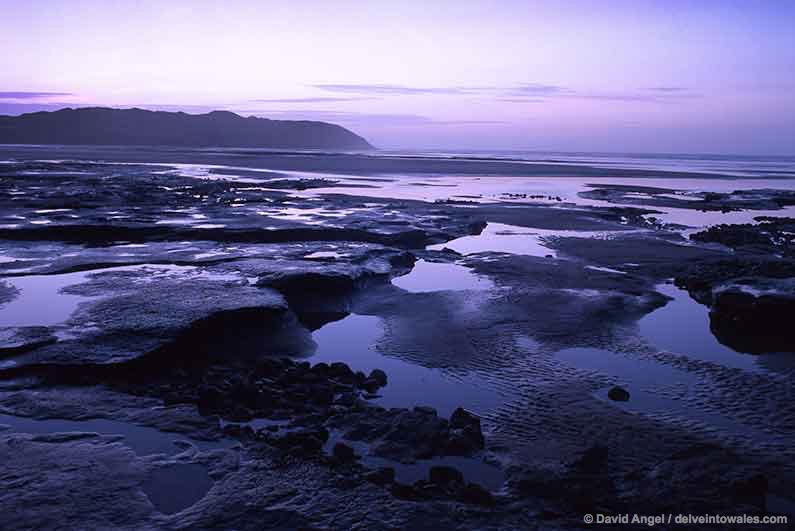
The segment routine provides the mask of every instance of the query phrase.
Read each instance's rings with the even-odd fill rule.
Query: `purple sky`
[[[451,148],[734,153],[795,155],[795,2],[756,0],[448,1],[224,1],[0,0],[0,113],[14,114],[69,105],[137,106],[198,112],[220,109],[275,118],[321,119],[345,125],[384,148]]]

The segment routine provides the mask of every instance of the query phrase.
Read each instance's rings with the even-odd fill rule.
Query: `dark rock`
[[[625,402],[629,400],[630,396],[629,392],[623,388],[618,386],[613,386],[608,392],[608,397],[612,400]]]
[[[221,404],[223,399],[223,395],[217,388],[209,386],[203,386],[199,388],[197,404],[199,411],[203,414],[208,414],[208,413],[216,410]]]
[[[342,362],[335,362],[330,365],[330,372],[332,376],[341,377],[353,377],[353,372],[348,365]]]
[[[459,495],[461,501],[465,503],[491,507],[496,505],[496,501],[491,493],[481,486],[474,483],[469,483],[464,486]]]
[[[427,458],[437,455],[443,455],[447,444],[449,433],[448,421],[428,412],[400,410],[393,410],[391,417],[385,426],[382,419],[370,426],[370,434],[383,433],[383,442],[373,447],[373,453],[382,457],[400,460],[406,460]]]
[[[481,428],[480,420],[475,416],[461,408],[457,408],[451,416],[449,437],[446,450],[446,453],[450,455],[470,455],[475,452],[482,450],[485,446],[485,439],[482,433]]]
[[[595,445],[587,450],[583,455],[572,464],[573,469],[578,472],[593,474],[606,473],[608,465],[608,447],[600,445]]]
[[[312,400],[317,403],[325,405],[329,405],[333,403],[334,397],[334,390],[329,386],[320,384],[312,387],[310,393]]]
[[[412,409],[416,412],[428,415],[437,416],[437,412],[434,408],[426,406],[417,406]]]
[[[354,449],[346,444],[341,442],[337,442],[334,446],[332,451],[332,455],[337,459],[342,462],[348,462],[352,461],[356,459],[356,455]]]
[[[335,401],[335,403],[344,406],[351,406],[357,401],[358,397],[356,393],[350,392],[345,392],[340,395]]]
[[[480,419],[474,415],[459,407],[452,414],[450,418],[450,426],[453,428],[464,428],[470,426],[476,426],[480,430]]]
[[[791,316],[795,314],[795,297],[780,295],[766,295],[758,296],[734,290],[727,290],[714,295],[714,300],[710,313],[710,328],[720,342],[740,351],[757,354],[772,352],[787,352],[795,350],[795,328],[791,326]]]
[[[467,456],[485,448],[485,439],[482,433],[475,428],[471,427],[467,427],[462,429],[454,429],[450,430],[448,441],[446,448],[446,454],[451,455],[456,455]]]
[[[451,483],[463,483],[464,479],[463,474],[458,470],[452,467],[446,466],[432,466],[429,471],[429,482],[440,485],[447,485]]]
[[[379,369],[374,369],[368,377],[368,380],[372,380],[376,382],[381,388],[387,385],[387,376],[385,372]]]
[[[320,363],[315,364],[312,368],[313,371],[319,374],[324,375],[329,373],[330,368],[328,364],[323,362],[318,362]]]
[[[393,483],[395,479],[395,472],[394,468],[388,467],[383,467],[365,474],[365,479],[370,482],[379,485],[385,485]]]
[[[294,455],[308,456],[320,453],[323,447],[324,443],[321,439],[313,435],[301,439],[294,445],[289,447],[289,452]]]
[[[756,474],[744,479],[735,481],[732,485],[734,491],[738,497],[749,499],[757,499],[764,498],[768,491],[768,478],[762,474]]]
[[[394,483],[391,488],[390,491],[393,496],[399,499],[410,501],[421,501],[424,497],[414,486],[398,483]]]
[[[365,390],[369,393],[375,393],[381,386],[378,381],[368,378],[362,383],[360,387]]]
[[[325,428],[313,429],[300,429],[286,432],[277,437],[270,439],[273,444],[278,447],[287,448],[298,446],[307,446],[313,448],[317,447],[317,441],[319,444],[318,451],[329,438],[329,432]]]

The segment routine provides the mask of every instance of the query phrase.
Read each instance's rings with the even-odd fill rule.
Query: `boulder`
[[[385,485],[393,483],[395,479],[395,472],[394,468],[388,467],[383,467],[365,474],[364,478],[368,481],[377,485]]]
[[[608,396],[611,400],[625,402],[629,400],[630,396],[629,392],[623,388],[619,386],[613,386],[608,392]]]
[[[458,470],[449,466],[432,466],[429,471],[429,480],[430,482],[438,485],[463,484],[464,480],[463,474]]]
[[[368,380],[372,380],[378,384],[378,386],[383,387],[387,385],[387,376],[385,372],[379,369],[374,369],[368,377]]]
[[[469,483],[464,486],[459,495],[460,500],[465,503],[490,507],[496,504],[494,497],[488,490],[474,483]]]
[[[342,442],[337,442],[334,446],[332,451],[332,455],[338,460],[342,462],[348,462],[352,461],[356,459],[356,455],[354,449],[348,445]]]

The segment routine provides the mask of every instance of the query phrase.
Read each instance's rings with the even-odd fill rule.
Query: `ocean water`
[[[607,169],[632,169],[729,175],[744,177],[754,177],[771,176],[790,178],[795,178],[795,156],[726,155],[712,154],[617,153],[590,152],[536,151],[505,150],[397,150],[381,152],[383,156],[432,157],[446,158],[491,159],[498,161],[516,161],[539,164],[572,164]]]

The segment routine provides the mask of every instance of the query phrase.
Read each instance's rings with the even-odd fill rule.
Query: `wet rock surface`
[[[795,307],[795,263],[792,259],[795,245],[791,237],[795,224],[791,218],[760,217],[757,224],[719,225],[691,235],[691,239],[701,242],[719,243],[733,249],[735,253],[731,259],[708,262],[692,267],[676,278],[677,284],[685,288],[700,302],[709,306],[711,329],[719,341],[737,350],[750,353],[783,352],[795,352],[795,337],[786,322]]]
[[[583,513],[668,512],[759,514],[785,511],[771,499],[788,499],[794,480],[795,399],[789,365],[752,373],[657,348],[638,331],[638,322],[672,303],[657,287],[671,277],[702,304],[716,339],[773,366],[768,353],[795,351],[786,318],[792,314],[791,220],[762,219],[757,224],[717,227],[687,238],[649,219],[655,208],[723,210],[785,208],[791,196],[779,190],[689,195],[672,188],[600,186],[586,197],[622,206],[574,206],[547,194],[509,197],[509,204],[457,197],[441,202],[362,196],[337,175],[294,174],[277,155],[275,167],[193,166],[160,154],[147,161],[113,152],[119,163],[45,160],[29,153],[0,168],[0,420],[0,481],[12,487],[0,494],[0,528],[19,529],[54,527],[144,529],[196,528],[275,529],[568,529],[581,527]],[[376,318],[382,327],[370,348],[371,364],[349,356],[360,340],[352,333],[322,362],[314,360],[321,331],[352,316]],[[397,279],[417,274],[419,264],[437,264],[487,281],[457,287],[433,278],[423,290],[400,289]],[[483,252],[454,251],[453,240],[481,235],[497,242]],[[576,367],[560,356],[573,348],[613,361]],[[542,253],[500,247],[501,238],[527,237]],[[407,388],[415,403],[382,407],[381,397]],[[390,181],[389,175],[368,175],[358,191]],[[506,224],[511,230],[484,234],[487,223]],[[317,158],[302,154],[293,163],[311,166]],[[190,483],[180,498],[167,493]]]
[[[591,184],[592,189],[578,194],[583,198],[603,200],[611,203],[641,205],[655,207],[669,207],[707,211],[729,212],[743,210],[776,210],[786,206],[795,205],[795,192],[769,189],[741,190],[725,193],[707,191],[699,192],[680,190],[676,188],[665,188],[627,184]]]

